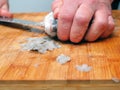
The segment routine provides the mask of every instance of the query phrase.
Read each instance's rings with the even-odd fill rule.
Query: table
[[[20,44],[24,42],[26,38],[33,37],[41,37],[46,35],[47,34],[42,34],[31,32],[26,31],[19,28],[15,28],[3,25],[0,25],[0,79],[0,90],[8,90],[6,89],[13,90],[33,90],[31,89],[40,90],[72,90],[84,90],[82,89],[89,90],[97,89],[108,90],[106,89],[113,90],[119,90],[120,86],[120,83],[116,83],[111,79],[114,78],[120,79],[120,30],[120,11],[113,11],[113,15],[115,22],[116,27],[113,33],[109,38],[90,43],[88,42],[84,42],[79,44],[65,43],[58,41],[57,42],[62,46],[60,49],[56,49],[52,51],[48,51],[47,53],[43,54],[31,51],[22,51],[20,45]],[[14,14],[14,17],[17,18],[34,21],[38,22],[43,20],[45,16],[48,13],[44,12],[40,12],[42,13],[22,13]],[[61,65],[55,60],[57,56],[61,54],[62,53],[71,57],[71,61],[63,65]],[[85,64],[83,63],[87,64],[92,67],[92,70],[88,72],[81,72],[75,69],[75,66],[78,65]]]

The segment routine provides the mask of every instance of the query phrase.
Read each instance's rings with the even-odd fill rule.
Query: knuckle
[[[102,28],[104,28],[108,26],[108,23],[107,22],[103,20],[99,20],[98,22],[98,26]]]
[[[87,17],[81,16],[77,16],[76,15],[75,20],[78,25],[85,25],[89,23],[89,19]]]
[[[73,16],[71,14],[67,13],[63,13],[61,14],[60,12],[59,16],[62,21],[71,22],[73,20]]]

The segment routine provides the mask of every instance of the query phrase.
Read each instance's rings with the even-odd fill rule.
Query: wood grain
[[[103,40],[98,40],[100,41],[90,43],[86,42],[75,45],[71,43],[63,43],[59,41],[57,41],[62,47],[58,49],[51,51],[46,52],[48,53],[42,54],[36,52],[22,51],[20,45],[20,44],[24,42],[26,38],[31,37],[41,37],[46,35],[44,34],[38,34],[20,29],[10,27],[2,25],[0,25],[0,87],[2,87],[2,90],[6,88],[10,87],[10,85],[16,85],[18,88],[19,86],[18,90],[23,88],[23,86],[24,86],[28,87],[26,89],[32,90],[31,85],[35,86],[36,90],[41,87],[47,86],[49,87],[45,89],[47,90],[53,90],[53,87],[56,90],[54,86],[58,87],[57,90],[62,89],[64,89],[60,87],[66,87],[66,85],[71,86],[72,89],[69,87],[66,88],[72,90],[78,90],[79,87],[84,88],[88,88],[85,90],[92,89],[88,87],[93,87],[93,86],[97,88],[100,87],[104,87],[101,89],[106,90],[106,87],[111,87],[111,89],[109,90],[117,90],[120,88],[119,84],[115,84],[111,79],[114,77],[120,79],[120,11],[113,11],[113,16],[115,21],[116,27],[111,37],[108,38]],[[42,21],[44,17],[47,13],[23,13],[21,14],[14,14],[14,17],[22,19],[35,21],[37,22]],[[67,63],[65,65],[61,65],[55,61],[56,57],[61,54],[62,53],[71,57],[71,62]],[[92,70],[89,72],[81,72],[75,69],[75,66],[78,65],[84,64],[84,63],[89,65],[92,66]],[[16,88],[11,86],[11,89],[14,90]],[[52,84],[49,84],[53,82],[54,83],[51,87]],[[35,84],[31,83],[33,82],[37,84]],[[48,84],[44,83],[48,82]],[[12,80],[13,82],[10,81]]]

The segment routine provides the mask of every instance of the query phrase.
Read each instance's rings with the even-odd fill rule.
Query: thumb
[[[59,12],[59,8],[56,8],[53,13],[54,13],[54,18],[57,19],[58,17]]]
[[[54,14],[54,18],[58,18],[58,16],[60,9],[61,8],[63,4],[63,0],[55,0],[52,5],[52,10]]]

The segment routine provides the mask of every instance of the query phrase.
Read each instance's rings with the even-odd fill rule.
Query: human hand
[[[105,38],[107,37],[113,32],[114,28],[114,23],[113,18],[111,14],[111,6],[112,0],[55,0],[52,5],[52,9],[54,13],[54,17],[57,18],[58,18],[58,30],[57,35],[59,39],[63,41],[70,40],[72,42],[77,43],[84,39],[88,41],[94,41],[98,39],[99,38]],[[90,23],[92,19],[92,23],[90,25]]]
[[[9,9],[8,0],[0,0],[0,16],[9,17],[10,17],[11,19],[12,15],[9,11]]]

